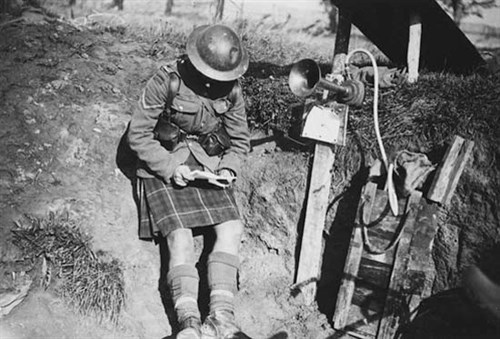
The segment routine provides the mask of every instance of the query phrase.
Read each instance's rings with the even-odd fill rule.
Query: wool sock
[[[167,274],[167,283],[169,287],[174,306],[177,316],[179,324],[181,324],[189,317],[195,317],[200,318],[200,314],[197,301],[198,297],[199,276],[197,270],[194,265],[186,264],[182,264],[171,268]]]
[[[239,266],[239,260],[238,256],[223,252],[214,252],[209,255],[208,262],[208,283],[210,290],[210,313],[213,313],[217,311],[227,311],[234,314],[234,297],[237,291],[237,273]]]

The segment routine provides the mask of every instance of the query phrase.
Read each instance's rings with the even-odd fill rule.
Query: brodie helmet
[[[187,55],[191,62],[198,71],[209,78],[220,81],[231,81],[237,79],[245,73],[248,67],[249,61],[248,55],[235,32],[227,26],[221,25],[205,25],[197,28],[192,32],[188,38],[187,45]]]

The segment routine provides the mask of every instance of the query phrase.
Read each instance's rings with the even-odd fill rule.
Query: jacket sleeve
[[[163,110],[167,100],[169,81],[169,73],[165,68],[161,68],[148,82],[142,93],[138,103],[135,105],[132,118],[130,123],[130,127],[127,135],[129,144],[132,150],[135,151],[139,159],[146,163],[150,170],[151,170],[166,181],[170,179],[176,167],[181,164],[174,158],[171,153],[161,146],[158,140],[155,139],[153,131],[155,127],[159,117]]]
[[[225,151],[219,164],[218,169],[226,168],[232,170],[237,176],[240,171],[242,159],[246,157],[250,149],[250,133],[248,127],[244,98],[238,83],[238,89],[235,98],[236,98],[234,104],[230,110],[223,115],[223,122],[224,126],[231,140],[231,145],[228,150]]]

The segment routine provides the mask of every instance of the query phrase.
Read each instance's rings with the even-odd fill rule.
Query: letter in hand
[[[189,182],[194,180],[193,173],[188,166],[184,165],[181,165],[176,168],[172,177],[173,180],[175,184],[181,187],[185,187],[188,183]]]
[[[237,177],[232,176],[231,172],[227,170],[221,170],[228,173],[221,173],[218,175],[209,172],[196,170],[191,172],[194,179],[199,180],[207,180],[211,184],[221,188],[228,188]]]

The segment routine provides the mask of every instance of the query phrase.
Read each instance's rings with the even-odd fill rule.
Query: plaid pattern
[[[232,188],[226,189],[221,189],[204,182],[200,183],[194,182],[183,188],[177,188],[170,184],[166,184],[158,178],[144,178],[138,180],[138,194],[140,206],[139,213],[140,220],[139,225],[139,238],[144,239],[149,239],[157,235],[167,236],[171,231],[181,228],[191,228],[215,225],[226,221],[239,219],[240,217]]]

